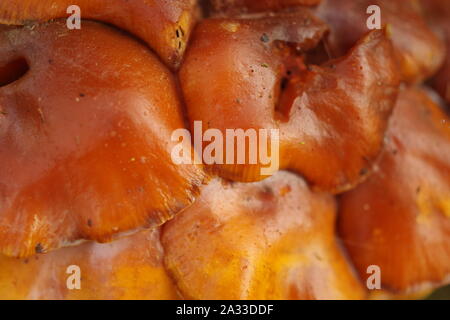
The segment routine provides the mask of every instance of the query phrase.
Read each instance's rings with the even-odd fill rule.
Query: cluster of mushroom
[[[350,299],[397,297],[420,297],[450,281],[450,47],[450,2],[443,0],[172,0],[129,1],[77,0],[82,19],[81,30],[66,28],[67,8],[74,0],[1,0],[0,5],[0,298],[75,299]],[[279,133],[279,170],[270,177],[260,175],[261,164],[176,164],[170,157],[176,142],[170,137],[179,127],[191,130],[196,120],[223,133],[228,129],[276,129]],[[367,30],[367,6],[375,4],[381,8],[382,30]],[[66,286],[67,266],[78,265],[82,273],[82,289],[72,290]],[[366,285],[369,265],[381,269],[381,290],[369,290]]]

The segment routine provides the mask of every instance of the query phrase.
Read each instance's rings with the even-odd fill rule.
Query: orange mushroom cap
[[[68,300],[77,299],[149,299],[153,300],[166,299],[179,299],[177,290],[165,270],[163,263],[163,251],[159,239],[159,229],[151,229],[136,234],[107,244],[100,244],[92,242],[87,242],[79,246],[60,249],[47,254],[22,259],[0,256],[0,299],[64,299]],[[80,288],[74,288],[67,285],[75,285],[79,279]]]
[[[175,144],[171,139],[172,131],[185,126],[174,78],[152,53],[136,41],[111,28],[92,22],[84,22],[82,30],[68,30],[63,21],[0,32],[0,65],[11,65],[10,61],[25,60],[30,70],[21,78],[0,88],[0,252],[15,256],[26,256],[69,244],[80,239],[111,240],[113,235],[139,228],[160,225],[193,201],[204,176],[201,168],[193,165],[175,165],[171,160],[171,152]]]
[[[77,5],[81,10],[81,18],[102,21],[116,26],[130,32],[144,41],[157,52],[163,61],[172,68],[177,68],[181,60],[197,16],[197,0],[135,0],[131,1],[115,0],[79,0],[75,1],[69,0],[1,0],[0,5],[0,23],[18,25],[28,24],[37,21],[47,21],[58,18],[68,17],[67,8],[72,5]]]
[[[367,22],[371,14],[366,12],[369,6],[376,5],[380,8],[381,25],[387,27],[394,46],[394,52],[404,81],[411,83],[419,83],[431,76],[439,69],[443,60],[445,47],[426,24],[416,1],[410,0],[323,0],[316,10],[317,15],[329,24],[331,32],[327,42],[329,50],[336,56],[342,55],[351,47],[365,34],[369,31]]]
[[[366,268],[370,265],[380,266],[382,288],[396,294],[413,294],[450,282],[450,119],[427,95],[422,89],[407,89],[402,91],[390,122],[387,139],[387,144],[373,175],[364,183],[348,193],[343,194],[340,204],[339,231],[354,263],[362,277],[367,277]]]
[[[335,202],[331,195],[311,192],[305,181],[294,174],[282,171],[263,181],[254,183],[226,183],[216,179],[203,189],[201,195],[192,206],[163,226],[162,241],[165,252],[165,263],[184,297],[196,299],[363,299],[366,294],[346,260],[335,238]]]
[[[321,66],[306,67],[298,50],[303,52],[316,46],[327,29],[323,24],[303,9],[288,14],[284,13],[269,17],[249,16],[245,19],[212,19],[202,21],[194,31],[191,43],[180,71],[181,84],[192,129],[195,121],[202,121],[204,131],[211,128],[220,130],[225,137],[227,129],[275,129],[279,130],[280,156],[279,167],[292,169],[302,174],[316,187],[335,192],[339,192],[356,184],[364,177],[370,164],[378,155],[381,148],[387,120],[394,105],[399,81],[390,43],[386,38],[383,31],[374,31],[364,38],[344,57]],[[210,165],[211,169],[223,177],[239,181],[254,181],[266,178],[261,173],[262,163],[231,164],[224,162]],[[247,143],[246,159],[250,159],[249,148]]]

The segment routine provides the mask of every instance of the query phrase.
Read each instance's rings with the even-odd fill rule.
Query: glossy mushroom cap
[[[79,0],[75,1],[67,0],[60,0],[56,1],[50,0],[1,0],[0,5],[0,24],[24,25],[39,21],[43,22],[58,18],[66,18],[71,15],[66,10],[72,5],[77,5],[81,10],[81,18],[100,21],[114,25],[131,33],[144,41],[157,52],[163,61],[171,68],[177,68],[181,60],[197,16],[197,0],[135,0],[131,1],[115,0]]]
[[[82,30],[68,30],[64,22],[54,22],[33,27],[8,30],[0,33],[0,67],[24,60],[29,69],[21,78],[0,88],[0,252],[8,255],[23,256],[44,252],[83,239],[110,241],[114,235],[140,228],[160,225],[193,201],[204,176],[201,168],[192,165],[175,165],[171,160],[171,152],[175,144],[171,139],[172,131],[185,126],[174,77],[146,47],[120,32],[97,23],[84,22]],[[9,67],[12,71],[17,72],[17,67]]]
[[[336,56],[342,55],[369,31],[367,21],[371,14],[367,13],[368,6],[376,5],[380,8],[381,24],[388,30],[394,46],[394,51],[400,72],[403,80],[409,83],[419,83],[431,76],[439,69],[444,58],[445,48],[443,44],[426,24],[424,20],[417,2],[412,0],[323,0],[315,13],[330,26],[330,36],[327,42],[329,51]]]
[[[163,251],[159,239],[159,228],[140,232],[132,236],[106,244],[101,244],[90,242],[74,247],[65,248],[43,255],[20,259],[0,256],[0,296],[4,299],[64,299],[68,300],[101,299],[149,299],[153,300],[166,299],[178,299],[177,290],[164,268],[163,261]],[[80,276],[80,289],[69,287],[76,285]]]
[[[279,172],[274,177],[258,183],[230,183],[217,179],[203,189],[203,193],[191,207],[172,221],[164,225],[164,232],[160,234],[160,228],[143,231],[107,244],[89,242],[73,247],[63,248],[41,255],[20,259],[0,256],[0,296],[9,299],[176,299],[180,298],[239,299],[362,299],[366,294],[345,257],[335,237],[335,201],[331,195],[311,192],[304,180],[291,173]],[[73,267],[79,268],[76,275],[81,277],[81,290],[70,290],[67,285],[76,283],[70,275],[75,275]]]
[[[162,241],[165,251],[165,263],[182,295],[189,299],[363,299],[366,294],[346,260],[335,238],[335,202],[331,195],[311,192],[305,181],[294,174],[282,171],[263,181],[255,183],[224,183],[217,179],[204,188],[201,195],[194,204],[163,227]]]
[[[203,130],[218,129],[225,136],[228,129],[257,130],[279,130],[279,168],[290,168],[301,174],[316,187],[327,191],[340,192],[358,183],[368,173],[367,169],[380,152],[387,121],[395,102],[399,81],[390,43],[383,31],[374,31],[359,41],[346,56],[319,66],[306,66],[302,54],[317,45],[328,29],[305,9],[287,13],[281,13],[271,16],[248,16],[242,19],[204,19],[194,31],[191,43],[180,71],[180,78],[192,129],[196,121],[203,122]],[[221,164],[212,164],[209,168],[223,177],[238,181],[258,181],[268,176],[260,170],[268,167],[259,159],[256,164],[227,163],[225,153]],[[245,151],[246,159],[250,159],[252,155],[247,143]]]
[[[385,290],[401,295],[412,294],[437,287],[450,282],[450,118],[427,95],[422,89],[406,89],[401,93],[389,127],[387,144],[373,175],[364,183],[342,196],[340,205],[339,228],[340,234],[361,277],[367,277],[366,268],[371,265],[380,266],[382,286]]]

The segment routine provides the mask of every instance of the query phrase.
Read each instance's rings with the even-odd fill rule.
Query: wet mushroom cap
[[[76,2],[69,0],[60,0],[56,1],[50,0],[1,0],[0,5],[0,23],[14,25],[25,25],[35,22],[43,22],[58,18],[67,18],[72,14],[67,12],[68,8],[75,4],[81,9],[81,19],[86,19],[104,22],[115,26],[131,33],[147,43],[151,48],[155,50],[164,62],[170,67],[176,69],[181,61],[192,29],[197,17],[197,0],[135,0],[131,1],[113,0],[77,0]]]
[[[305,65],[302,53],[316,46],[327,31],[327,27],[304,9],[290,13],[232,19],[205,19],[194,30],[191,43],[180,71],[180,79],[191,127],[195,128],[195,121],[202,121],[204,131],[210,128],[217,129],[226,137],[227,129],[258,130],[265,129],[272,139],[272,130],[279,130],[279,168],[290,168],[302,175],[317,188],[333,192],[341,192],[360,182],[368,172],[368,168],[380,152],[388,118],[395,103],[399,80],[390,42],[383,31],[373,31],[363,38],[343,57],[320,66]],[[208,166],[218,175],[232,180],[245,182],[261,180],[266,177],[261,172],[261,168],[266,168],[260,157],[256,164],[227,163],[227,149],[222,162]],[[248,143],[245,147],[246,160],[251,158],[251,149]]]
[[[396,294],[412,294],[416,292],[435,288],[450,282],[450,119],[443,111],[423,90],[413,88],[402,91],[390,122],[387,137],[388,141],[379,163],[367,181],[348,193],[343,194],[340,203],[339,232],[360,275],[364,278],[368,265],[379,265],[382,274],[381,278],[383,289]]]
[[[367,13],[368,6],[375,5],[380,7],[381,27],[386,27],[391,37],[398,66],[403,80],[409,83],[419,83],[427,79],[438,70],[442,63],[445,52],[444,44],[432,31],[427,25],[422,15],[418,2],[407,0],[322,0],[315,13],[330,26],[330,35],[327,41],[329,51],[336,56],[342,55],[369,31],[367,23],[371,14]]]
[[[159,229],[152,229],[139,232],[134,235],[106,244],[87,242],[75,247],[62,248],[44,255],[37,255],[33,257],[18,259],[4,256],[0,256],[0,296],[10,299],[62,299],[69,300],[102,299],[139,299],[162,300],[179,298],[177,290],[163,266],[163,251],[159,239]],[[73,288],[79,284],[79,290]]]
[[[29,69],[21,78],[0,88],[0,206],[0,252],[8,255],[23,256],[40,253],[84,239],[94,239],[98,241],[111,241],[114,235],[140,228],[160,225],[193,201],[204,178],[201,168],[191,165],[176,165],[171,158],[171,152],[176,143],[171,141],[171,132],[185,126],[174,78],[164,65],[144,46],[116,30],[94,22],[84,22],[82,30],[68,30],[63,22],[54,22],[33,27],[8,30],[0,33],[0,65],[7,65],[18,59],[25,60]]]
[[[334,198],[327,194],[311,192],[304,180],[292,173],[281,171],[268,179],[254,183],[225,183],[217,178],[202,190],[202,194],[192,206],[163,226],[162,243],[165,250],[165,264],[183,296],[189,299],[361,299],[365,297],[365,292],[343,254],[335,237],[335,205]]]

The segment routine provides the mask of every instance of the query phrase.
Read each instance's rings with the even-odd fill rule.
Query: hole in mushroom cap
[[[280,80],[280,91],[278,100],[275,107],[276,115],[281,122],[288,122],[290,118],[291,109],[296,99],[302,90],[302,83],[303,73],[307,68],[303,57],[294,54],[285,58],[283,64],[283,69],[284,76]]]
[[[8,62],[4,65],[0,65],[0,87],[6,86],[18,80],[24,76],[29,70],[29,66],[25,58],[19,58]]]

